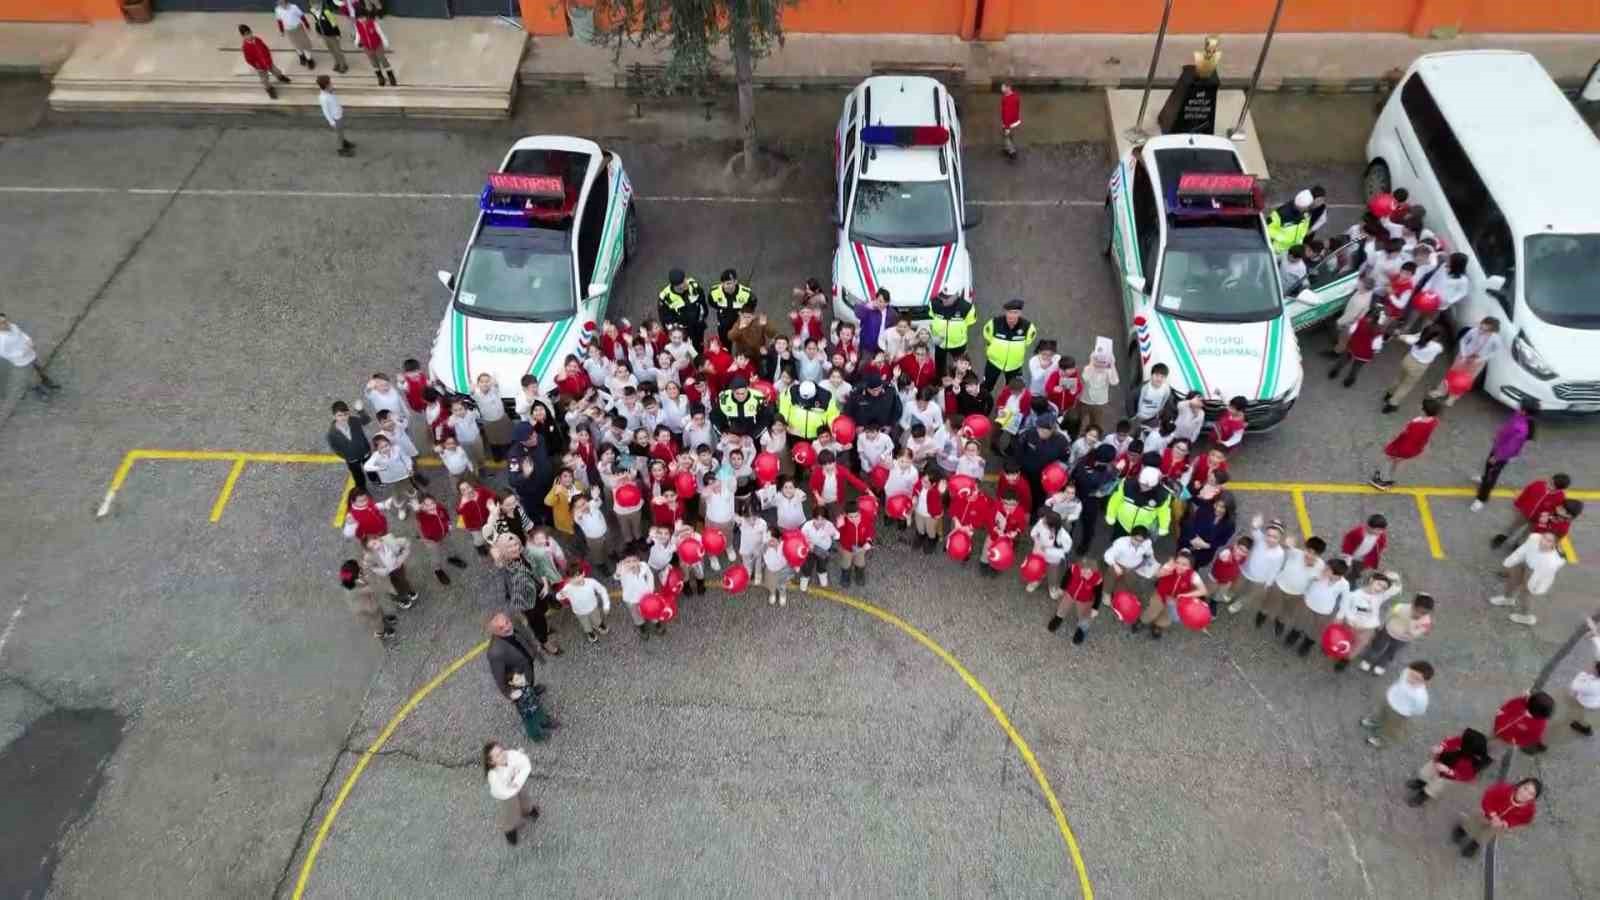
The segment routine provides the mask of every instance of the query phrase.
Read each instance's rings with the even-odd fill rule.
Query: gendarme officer
[[[709,291],[709,301],[717,316],[717,331],[724,345],[728,345],[728,336],[730,329],[736,325],[740,311],[756,308],[757,298],[749,287],[739,282],[736,270],[729,267],[722,272],[718,283]]]
[[[976,312],[974,304],[964,297],[942,289],[936,296],[930,299],[929,320],[928,328],[935,346],[935,360],[937,372],[941,377],[949,374],[949,357],[966,352],[970,329],[976,324]]]
[[[1021,314],[1024,304],[1022,300],[1013,298],[1004,304],[1003,313],[987,322],[982,332],[986,345],[986,368],[983,383],[983,392],[989,395],[997,381],[1022,373],[1026,363],[1029,347],[1037,335],[1037,328]]]
[[[727,388],[717,395],[716,402],[711,412],[712,421],[719,431],[744,436],[753,436],[771,423],[772,411],[762,394],[750,389],[745,378],[736,376]]]
[[[668,283],[658,294],[658,314],[663,326],[669,330],[674,326],[682,328],[686,336],[697,348],[702,347],[707,307],[704,294],[697,280],[688,276],[680,269],[671,269],[668,274]]]

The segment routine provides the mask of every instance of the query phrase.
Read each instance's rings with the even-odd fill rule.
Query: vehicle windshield
[[[1600,329],[1600,234],[1573,235],[1541,234],[1525,238],[1524,292],[1527,305],[1540,319],[1557,326],[1580,329]]]
[[[1282,314],[1279,274],[1273,257],[1257,231],[1233,226],[1204,226],[1173,229],[1163,267],[1157,309],[1175,317],[1208,321],[1241,322],[1266,321]]]
[[[465,260],[456,297],[457,309],[465,314],[489,318],[535,321],[554,321],[573,316],[575,309],[572,260],[565,246],[564,235],[552,235],[560,240],[539,240],[543,236],[530,233],[531,241],[519,234],[509,237],[493,235],[487,229],[484,237],[470,249]]]
[[[923,247],[956,242],[958,228],[950,187],[947,181],[922,181],[900,182],[863,179],[857,185],[850,231],[850,240],[867,244],[888,247]]]

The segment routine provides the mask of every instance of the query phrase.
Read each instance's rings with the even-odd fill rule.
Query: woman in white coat
[[[490,741],[483,748],[482,761],[490,793],[497,803],[497,827],[510,845],[517,845],[521,827],[538,819],[540,812],[532,798],[531,763],[525,752],[507,748],[498,742]]]

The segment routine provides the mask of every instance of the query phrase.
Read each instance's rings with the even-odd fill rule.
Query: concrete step
[[[57,85],[50,97],[50,107],[56,111],[137,112],[188,112],[212,114],[248,114],[273,111],[320,116],[315,90],[285,90],[294,86],[280,86],[279,99],[268,98],[259,86],[149,92],[74,88]],[[356,96],[340,94],[347,115],[358,118],[385,116],[493,120],[508,118],[512,104],[509,95],[496,98],[456,95],[419,89],[410,92]]]
[[[122,79],[55,79],[54,87],[103,92],[155,93],[170,92],[186,93],[205,90],[259,89],[259,82],[253,75],[225,80]],[[373,72],[352,72],[336,76],[336,87],[341,99],[377,95],[402,94],[419,92],[467,97],[506,98],[511,92],[511,85],[419,85],[402,82],[396,86],[379,86]],[[318,92],[314,76],[323,73],[285,72],[293,80],[289,85],[278,84],[280,92]]]

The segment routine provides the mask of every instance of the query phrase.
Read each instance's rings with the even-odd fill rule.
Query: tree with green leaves
[[[750,173],[758,169],[756,120],[753,82],[755,61],[783,42],[782,14],[785,7],[795,5],[799,0],[594,0],[597,20],[609,25],[596,33],[596,41],[611,46],[619,57],[624,46],[664,47],[671,50],[663,84],[657,87],[663,93],[700,92],[716,75],[719,68],[718,48],[726,43],[731,56],[736,85],[744,171]]]

